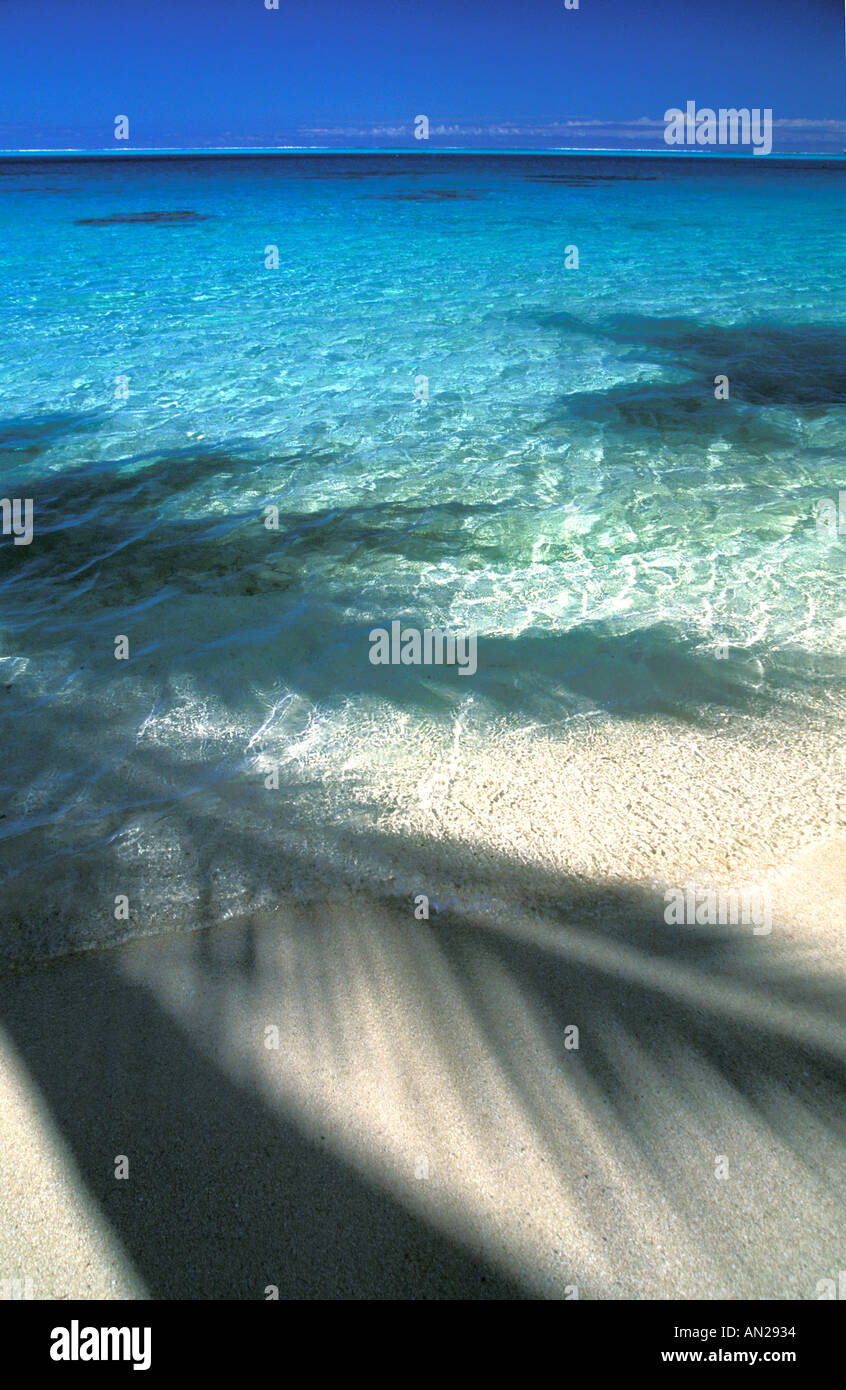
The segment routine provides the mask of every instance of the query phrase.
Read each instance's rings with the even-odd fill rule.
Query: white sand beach
[[[843,754],[822,727],[788,738],[772,724],[720,731],[667,721],[609,723],[563,740],[513,737],[503,748],[464,746],[451,764],[412,744],[382,789],[379,836],[345,832],[312,848],[324,885],[283,898],[276,911],[79,953],[0,980],[3,1037],[0,1265],[5,1278],[31,1279],[38,1297],[263,1298],[276,1287],[280,1297],[688,1299],[730,1297],[810,1299],[843,1264],[844,913],[846,898]],[[690,880],[763,886],[772,901],[772,931],[664,923],[662,886]],[[414,918],[414,893],[430,896],[429,920]],[[129,1158],[129,1178],[114,1178],[116,1156]]]

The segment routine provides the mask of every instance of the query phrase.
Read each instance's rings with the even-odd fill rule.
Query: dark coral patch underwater
[[[123,224],[184,224],[208,220],[208,216],[191,210],[175,210],[173,211],[152,211],[137,213],[118,213],[103,217],[77,219],[75,225],[100,226]]]

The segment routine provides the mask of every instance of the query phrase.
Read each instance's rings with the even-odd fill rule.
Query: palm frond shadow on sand
[[[536,872],[503,861],[481,873],[427,922],[414,920],[410,901],[353,892],[334,909],[289,904],[273,915],[85,956],[0,982],[0,1016],[93,1196],[153,1297],[258,1298],[273,1283],[282,1297],[485,1298],[562,1294],[567,1282],[579,1282],[583,1296],[619,1296],[628,1286],[600,1283],[569,1223],[577,1209],[583,1238],[601,1241],[627,1164],[633,1189],[613,1220],[621,1268],[643,1259],[642,1287],[650,1285],[648,1228],[657,1210],[643,1206],[646,1172],[652,1196],[680,1222],[703,1224],[702,1266],[719,1261],[727,1232],[746,1226],[787,1162],[792,1174],[779,1199],[805,1222],[795,1248],[778,1256],[766,1221],[749,1237],[759,1296],[778,1296],[802,1245],[816,1239],[824,1261],[826,1237],[807,1230],[833,1201],[846,1147],[842,982],[808,972],[778,939],[743,932],[666,926],[654,894]],[[376,1132],[361,1136],[362,1116],[344,1101],[371,1082],[384,1090],[386,1128],[394,1105],[419,1121],[435,1149],[457,1119],[483,1188],[505,1170],[511,1192],[521,1192],[523,1165],[542,1157],[561,1222],[558,1283],[520,1258],[494,1204],[486,1206],[458,1163],[432,1186],[411,1181],[415,1152],[393,1152],[387,1165]],[[433,842],[418,846],[408,865],[424,885],[462,864],[462,846]],[[773,1149],[770,1162],[735,1152],[741,1125],[751,1127]],[[730,1193],[713,1179],[713,1153],[730,1151],[742,1175]],[[359,858],[411,853],[400,841],[372,837],[349,848]],[[255,865],[269,846],[233,836],[232,853]],[[279,1054],[262,1052],[263,1028],[278,1019],[283,1035]],[[114,1181],[115,1155],[130,1156],[132,1180]],[[564,1030],[575,1023],[581,1034],[579,1051],[567,1050]],[[603,1132],[611,1158],[597,1159],[596,1131]],[[723,1204],[711,1234],[705,1218],[715,1202]]]

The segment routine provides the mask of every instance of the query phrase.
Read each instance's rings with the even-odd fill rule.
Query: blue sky
[[[692,98],[700,105],[773,108],[775,149],[839,150],[844,148],[844,0],[580,0],[576,11],[558,0],[279,0],[279,11],[267,11],[264,0],[0,0],[0,148],[113,147],[114,117],[125,114],[130,120],[130,146],[381,145],[416,147],[412,122],[419,113],[430,117],[430,150],[445,145],[489,146],[663,147],[663,112]]]

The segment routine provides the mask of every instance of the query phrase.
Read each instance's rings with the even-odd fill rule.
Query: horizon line
[[[767,156],[755,156],[751,147],[745,152],[712,149],[676,148],[549,146],[531,147],[438,146],[423,148],[417,146],[329,146],[307,145],[247,146],[166,146],[118,148],[112,147],[0,147],[0,157],[53,157],[57,156],[121,158],[167,156],[206,156],[312,154],[384,154],[541,155],[580,154],[638,156],[676,159],[685,158],[726,160],[795,159],[809,158],[840,159],[846,157],[846,150],[799,150],[771,151]]]

